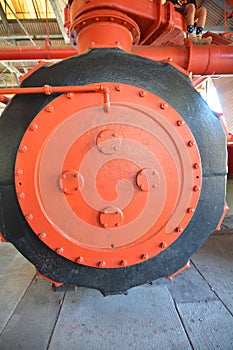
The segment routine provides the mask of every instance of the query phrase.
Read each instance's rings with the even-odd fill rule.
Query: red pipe
[[[233,46],[223,45],[210,45],[194,46],[190,43],[188,46],[170,47],[142,47],[144,46],[133,47],[132,52],[133,54],[141,56],[157,61],[171,61],[187,71],[197,75],[229,74],[233,74]]]
[[[171,61],[187,71],[198,75],[229,74],[233,74],[233,46],[223,45],[212,45],[194,46],[190,43],[186,46],[178,46],[174,47],[164,46],[159,47],[145,46],[133,46],[132,51],[133,54],[148,58],[157,61]],[[35,60],[46,59],[53,60],[66,58],[72,56],[77,55],[77,51],[72,48],[53,48],[31,47],[16,47],[12,48],[2,48],[0,51],[0,60],[10,61],[25,60]]]

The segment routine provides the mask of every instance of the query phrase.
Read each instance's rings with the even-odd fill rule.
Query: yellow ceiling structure
[[[7,18],[7,20],[14,20],[15,18],[11,10],[12,9],[13,11],[20,20],[45,19],[46,19],[46,6],[47,8],[47,17],[50,19],[56,18],[49,0],[7,0],[7,2],[3,0],[1,0],[2,9],[3,8]]]

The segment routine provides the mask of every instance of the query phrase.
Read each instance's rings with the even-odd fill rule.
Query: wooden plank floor
[[[183,272],[171,281],[160,279],[152,284],[131,289],[127,295],[103,297],[98,291],[80,288],[64,292],[53,292],[49,282],[35,276],[34,267],[28,262],[8,243],[0,243],[0,350],[26,350],[30,349],[45,350],[73,349],[78,350],[112,350],[116,349],[129,350],[158,350],[168,349],[187,350],[197,349],[204,350],[233,350],[233,234],[216,234],[211,236],[203,246],[192,258],[191,268]]]

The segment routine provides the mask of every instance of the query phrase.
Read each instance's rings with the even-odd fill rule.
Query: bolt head
[[[44,232],[41,233],[37,236],[42,240],[46,238],[46,233]]]
[[[128,264],[127,260],[122,260],[120,263],[120,265],[125,267],[125,266],[129,265]]]
[[[181,126],[185,124],[184,120],[178,120],[177,123],[178,126]]]
[[[201,187],[197,185],[193,187],[194,192],[196,192],[200,191]]]
[[[76,262],[80,264],[84,262],[84,258],[81,256],[79,256],[76,260]]]
[[[104,261],[99,261],[98,264],[99,267],[104,267],[106,264],[106,262]]]
[[[25,197],[25,193],[23,192],[19,192],[18,191],[17,196],[19,199],[24,199]]]
[[[25,153],[27,150],[27,146],[26,145],[22,145],[19,149],[20,154],[21,153]]]
[[[29,221],[33,219],[33,215],[31,213],[26,215],[25,214],[25,218],[28,222]]]
[[[61,247],[60,247],[56,249],[56,253],[58,254],[62,254],[64,251],[65,250]]]
[[[35,131],[38,130],[38,125],[34,123],[33,123],[29,126],[29,130],[31,131]]]
[[[182,226],[178,226],[176,229],[176,232],[181,233],[184,231],[183,227]]]
[[[116,85],[115,88],[116,91],[121,91],[122,90],[122,86],[120,85]]]
[[[168,245],[167,242],[161,242],[159,246],[160,246],[161,249],[163,249],[167,248]]]
[[[54,111],[54,107],[52,106],[47,106],[45,109],[46,112],[52,113]]]
[[[74,97],[74,93],[70,92],[69,91],[66,95],[66,96],[68,99],[72,99]]]
[[[147,254],[142,254],[141,257],[142,260],[147,260],[149,257],[149,255]]]
[[[187,212],[191,214],[195,212],[195,208],[190,207],[190,208],[187,209]]]
[[[15,170],[15,175],[18,176],[23,174],[23,170],[19,168]]]
[[[194,147],[195,146],[195,142],[191,140],[191,141],[188,142],[188,146],[190,147]]]
[[[162,109],[165,109],[169,106],[164,102],[163,101],[160,105],[161,110]]]
[[[200,164],[198,163],[194,163],[193,167],[196,169],[199,169],[200,168]]]
[[[146,96],[146,92],[143,90],[142,89],[139,93],[140,98],[141,97],[145,97]]]

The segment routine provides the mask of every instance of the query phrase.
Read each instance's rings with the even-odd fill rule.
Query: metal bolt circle
[[[115,259],[115,263],[111,263],[111,260],[107,258],[108,257],[104,254],[103,253],[103,257],[99,255],[100,256],[95,255],[92,260],[86,257],[84,250],[81,246],[80,252],[79,255],[85,256],[85,265],[90,266],[96,266],[96,262],[100,261],[102,259],[105,261],[108,267],[121,267],[119,266],[121,259],[121,255],[118,255],[116,260]],[[154,251],[156,252],[154,254],[150,247],[149,246],[147,251],[147,247],[143,248],[139,247],[139,248],[136,254],[131,258],[129,258],[129,254],[126,250],[126,255],[124,255],[124,257],[128,262],[129,265],[131,265],[138,261],[138,257],[140,256],[140,252],[144,250],[144,251],[148,252],[150,257],[155,256],[153,255],[157,254],[156,249],[159,250],[159,245],[163,240],[162,236],[159,240],[155,241],[154,247],[156,247]],[[25,155],[27,156],[18,154],[17,156],[20,162],[16,163],[17,169],[23,169],[25,173],[25,175],[24,175],[26,179],[27,180],[26,175],[26,169],[27,169],[24,162],[26,156],[29,162],[29,156],[31,159],[31,153],[33,153],[31,149],[31,144],[32,143],[28,142],[27,135],[31,134],[31,141],[33,136],[34,137],[33,133],[27,133],[25,135],[25,139],[21,140],[30,147],[30,152],[29,152]],[[176,125],[177,120],[179,120],[179,116],[176,116],[178,117],[172,119],[172,123],[171,124],[173,127],[175,131],[173,132],[178,132],[182,136],[184,144],[185,146],[185,143],[187,147],[187,142],[188,140],[192,140],[192,136],[190,133],[191,137],[186,131],[186,138],[184,138],[183,133],[182,135],[184,129],[185,131],[187,127],[185,124],[184,128],[177,128]],[[75,261],[75,251],[73,246],[72,248],[72,241],[70,245],[72,251],[72,255],[67,253],[68,251],[68,241],[63,243],[64,239],[61,244],[64,249],[64,254],[66,258]],[[187,151],[191,158],[191,165],[195,163],[196,162],[200,162],[200,161],[197,155],[196,157],[196,150],[187,148]],[[190,205],[188,202],[184,208],[189,208],[188,207],[188,205],[195,207],[196,205],[196,198],[198,198],[198,193],[196,196],[195,192],[194,192],[190,201]],[[55,239],[53,245],[51,244],[51,240],[50,236],[49,231],[47,233],[47,226],[46,228],[47,236],[48,236],[46,240],[46,244],[54,250],[55,250],[56,246],[55,243],[56,245]],[[197,170],[191,169],[191,172],[193,172],[193,181],[197,181],[195,179],[196,175],[200,175],[200,176],[199,180],[195,183],[200,184],[201,182],[201,172]],[[40,219],[37,219],[38,214],[37,212],[32,214],[36,215],[35,216],[35,218],[30,225],[36,233],[36,231],[34,221],[38,220]],[[111,91],[113,91],[112,95],[109,97],[120,95],[118,96],[121,96],[121,94],[114,93],[115,85],[117,84],[112,84]],[[186,227],[188,218],[181,221],[177,221],[183,226]],[[20,190],[19,185],[21,178],[17,178],[16,184],[16,188],[19,192]],[[22,203],[23,212],[27,214],[27,208],[25,204],[20,202],[20,206]],[[22,187],[27,194],[27,189],[26,184],[27,182],[24,178],[23,187]],[[154,104],[157,109],[158,114],[159,112],[159,101],[157,101],[157,105],[155,102]],[[56,112],[56,114],[59,109],[59,105],[55,104],[55,102],[54,101],[54,105]],[[137,97],[138,98],[138,90],[140,89],[135,89],[134,93]],[[63,94],[63,101],[67,100],[69,102],[68,100],[65,94]],[[145,100],[141,99],[137,99],[143,104]],[[123,89],[127,91],[127,86],[123,85]],[[117,249],[114,249],[114,254],[118,254]],[[116,229],[111,232],[116,232],[117,235],[118,230]],[[36,137],[40,137],[40,133],[39,132],[36,136]],[[169,246],[172,242],[168,240],[168,244]],[[110,230],[106,230],[106,234],[107,233],[112,231]],[[78,94],[75,94],[74,99],[75,100]],[[141,195],[139,191],[137,191],[137,195]],[[17,171],[18,170],[15,170],[15,175],[17,175]],[[171,108],[169,106],[169,116],[170,114],[170,110]],[[186,217],[191,217],[191,215],[186,215]],[[44,112],[44,117],[45,115],[45,110],[41,111]],[[166,241],[168,237],[164,237]],[[37,121],[38,125],[42,125],[38,122]],[[150,93],[148,91],[148,98]],[[152,186],[156,184],[152,183]],[[162,110],[161,112],[160,116],[161,114],[162,116]],[[57,113],[56,115],[56,120],[57,118]],[[119,129],[115,131],[118,132]],[[69,197],[66,197],[66,201],[67,199]],[[76,250],[76,252],[79,251],[80,250]],[[65,108],[62,109],[65,111]],[[190,187],[192,189],[193,187],[194,186]],[[148,101],[149,105],[150,101]],[[38,119],[39,121],[42,119]],[[18,174],[19,175],[21,175],[21,173]],[[135,180],[135,176],[134,174],[134,178]],[[114,239],[113,242],[115,243]],[[115,100],[112,101],[115,102]],[[50,121],[52,120],[51,118]],[[119,231],[120,233],[120,228]],[[48,238],[48,243],[47,241]]]

